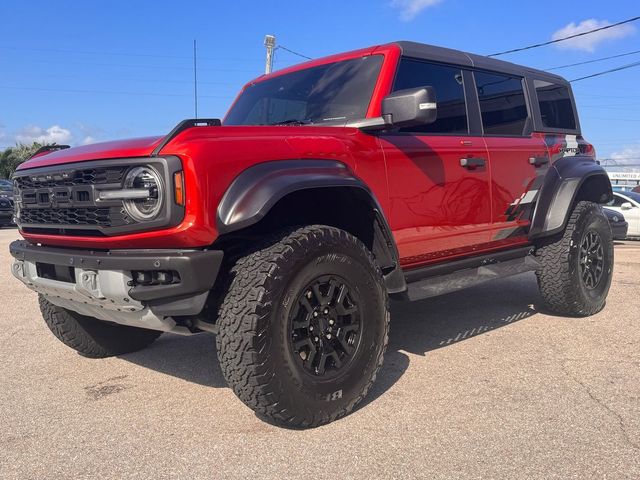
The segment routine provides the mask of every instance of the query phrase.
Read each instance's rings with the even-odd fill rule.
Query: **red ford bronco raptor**
[[[13,274],[38,294],[42,314],[53,335],[86,357],[121,355],[149,346],[163,331],[184,334],[215,332],[218,357],[225,378],[238,397],[261,416],[290,427],[313,427],[347,415],[365,397],[382,364],[389,333],[389,297],[413,300],[439,295],[503,276],[534,270],[547,308],[565,316],[587,316],[602,310],[610,286],[613,266],[612,232],[600,205],[613,199],[609,177],[595,160],[594,148],[583,139],[570,85],[560,76],[476,55],[410,42],[397,42],[315,60],[257,78],[243,88],[224,119],[186,119],[166,136],[103,143],[68,149],[58,145],[38,153],[15,172],[15,217],[25,240],[12,242]]]

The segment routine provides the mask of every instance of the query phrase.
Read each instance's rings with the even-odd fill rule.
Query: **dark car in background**
[[[10,180],[4,179],[0,179],[0,198],[9,198],[13,201],[13,182]]]
[[[623,215],[617,211],[606,208],[602,208],[608,220],[612,230],[614,240],[623,240],[626,238],[628,229],[628,223]]]
[[[13,212],[14,208],[13,199],[13,182],[5,179],[0,179],[0,227],[14,224],[13,219]]]

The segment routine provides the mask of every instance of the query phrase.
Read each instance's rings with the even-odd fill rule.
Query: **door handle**
[[[530,157],[529,159],[529,163],[534,166],[537,167],[544,165],[550,162],[548,157]]]
[[[461,159],[460,160],[460,165],[465,168],[470,169],[474,169],[478,167],[483,167],[486,163],[485,159],[481,158],[463,158]]]

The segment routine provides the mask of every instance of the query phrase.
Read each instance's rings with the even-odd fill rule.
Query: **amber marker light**
[[[184,176],[182,171],[174,173],[175,201],[177,205],[184,206],[185,204],[185,197],[184,180]]]

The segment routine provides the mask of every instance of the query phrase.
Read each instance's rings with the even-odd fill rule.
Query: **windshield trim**
[[[382,66],[375,85],[373,91],[365,118],[373,118],[381,115],[381,105],[383,97],[389,94],[391,90],[391,84],[395,75],[396,64],[401,55],[401,49],[397,44],[391,43],[342,53],[313,60],[282,69],[253,79],[245,84],[240,90],[229,107],[223,118],[222,123],[224,125],[228,115],[246,89],[251,86],[274,77],[299,70],[328,63],[371,55],[383,55]],[[323,123],[322,126],[335,126],[332,124]],[[343,125],[337,122],[336,126]]]

